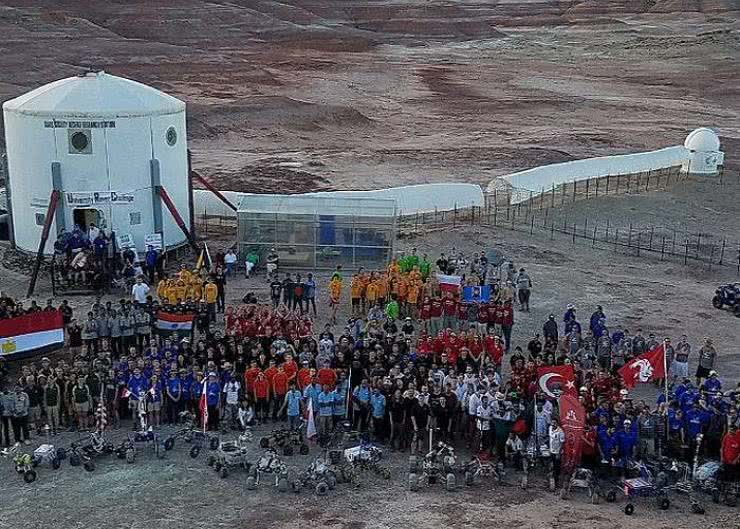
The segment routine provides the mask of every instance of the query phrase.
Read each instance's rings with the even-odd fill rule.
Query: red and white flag
[[[43,311],[0,320],[0,356],[10,359],[36,354],[64,346],[64,326],[62,314],[58,311]]]
[[[192,331],[193,327],[194,314],[192,313],[179,314],[160,311],[157,314],[157,318],[156,325],[159,330],[164,331],[176,332],[179,331]]]
[[[205,432],[206,430],[209,416],[207,402],[207,387],[208,383],[207,379],[202,380],[202,385],[201,396],[199,402],[199,410],[202,418],[203,424],[203,431]]]
[[[633,388],[638,383],[646,383],[657,379],[661,379],[665,377],[665,357],[663,344],[660,344],[651,350],[633,359],[620,368],[618,372],[622,378],[625,387],[629,389]]]
[[[577,467],[581,460],[586,413],[584,408],[575,396],[568,394],[564,394],[559,398],[560,420],[565,436],[565,441],[563,446],[562,461],[562,467],[567,473]]]
[[[577,390],[575,386],[575,374],[572,365],[565,365],[561,366],[546,366],[538,368],[538,389],[550,397],[557,398],[559,395],[554,392],[559,390],[561,394],[566,394],[577,395]]]
[[[461,287],[462,281],[462,277],[458,275],[448,275],[444,274],[436,273],[436,276],[439,283],[440,289],[442,293],[449,292],[455,293],[459,293]]]
[[[313,399],[309,397],[308,401],[307,416],[306,438],[312,439],[318,435],[317,429],[315,423],[313,405]]]

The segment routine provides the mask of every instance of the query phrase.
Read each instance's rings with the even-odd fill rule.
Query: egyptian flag
[[[32,355],[62,347],[64,343],[64,326],[62,314],[58,311],[42,311],[11,318],[0,320],[0,356],[11,359]]]
[[[156,325],[160,331],[179,332],[191,332],[193,328],[193,322],[195,314],[191,312],[182,314],[176,313],[171,313],[163,311],[158,311]]]
[[[578,466],[581,460],[586,411],[575,396],[568,394],[562,394],[559,400],[560,420],[565,435],[565,439],[562,456],[562,467],[566,472],[570,472]]]
[[[450,292],[457,295],[459,293],[462,281],[462,277],[458,275],[449,275],[437,273],[436,276],[439,283],[440,289],[444,295],[445,292]]]
[[[537,372],[538,380],[538,389],[550,397],[556,398],[559,396],[553,392],[558,390],[563,394],[570,394],[576,396],[577,392],[575,385],[575,374],[572,365],[564,365],[560,366],[549,366],[539,367]]]
[[[645,383],[664,378],[666,374],[666,362],[663,344],[659,344],[653,349],[627,362],[618,372],[622,378],[625,388],[632,389],[638,382]]]

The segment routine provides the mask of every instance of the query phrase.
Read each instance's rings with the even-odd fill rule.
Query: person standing
[[[155,274],[157,270],[158,257],[158,253],[152,245],[148,245],[146,254],[145,255],[145,269],[147,273],[149,280],[149,284],[154,284],[155,278]]]
[[[333,409],[335,397],[329,385],[325,384],[318,396],[319,409],[318,412],[318,421],[319,443],[322,444],[326,443],[330,435],[333,423]]]
[[[241,385],[237,378],[229,374],[229,379],[225,384],[223,390],[225,397],[223,427],[224,431],[227,427],[233,430],[238,430],[238,415]]]
[[[705,338],[704,345],[698,350],[698,360],[699,362],[696,373],[696,382],[698,387],[702,385],[702,380],[708,378],[710,372],[714,369],[717,353],[710,338]]]
[[[563,447],[565,440],[565,435],[563,430],[560,426],[557,418],[551,416],[549,430],[549,447],[552,464],[552,476],[549,489],[554,490],[558,483],[561,470],[561,459]]]
[[[147,302],[147,296],[150,291],[150,287],[145,283],[140,275],[136,280],[135,284],[132,286],[131,295],[134,301],[144,306]]]
[[[302,394],[296,387],[295,381],[291,380],[288,385],[288,390],[285,396],[282,407],[279,412],[281,416],[287,409],[288,424],[288,428],[292,430],[296,429],[300,426],[301,416],[301,410]]]
[[[317,313],[315,300],[316,296],[316,283],[312,273],[308,273],[307,278],[304,284],[304,293],[306,312],[308,314],[310,314],[310,308],[312,308],[314,317],[316,317]]]
[[[218,288],[213,279],[214,278],[209,278],[205,286],[204,291],[204,295],[207,307],[207,310],[210,322],[212,323],[216,321],[216,305],[219,295]]]
[[[209,372],[207,381],[204,384],[203,392],[204,390],[206,393],[206,401],[208,416],[208,420],[207,427],[209,431],[218,431],[220,415],[219,415],[221,400],[221,387],[219,383],[215,372]]]
[[[225,287],[227,282],[226,275],[222,267],[217,267],[215,272],[214,279],[217,289],[217,309],[219,313],[224,313],[225,309]]]
[[[516,283],[518,298],[520,305],[520,310],[528,312],[530,311],[529,301],[530,299],[532,283],[530,278],[524,268],[520,268],[519,272],[516,278]]]

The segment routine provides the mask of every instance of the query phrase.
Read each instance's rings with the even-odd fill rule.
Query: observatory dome
[[[719,137],[716,132],[708,128],[698,128],[691,132],[685,139],[684,146],[691,151],[712,152],[720,151],[720,142]]]

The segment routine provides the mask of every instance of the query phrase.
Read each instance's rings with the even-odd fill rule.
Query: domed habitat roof
[[[35,116],[60,118],[125,117],[135,117],[172,114],[184,111],[185,103],[156,89],[134,81],[102,72],[88,72],[79,76],[67,78],[50,83],[4,103],[2,108],[6,111]]]
[[[719,151],[720,147],[720,139],[716,132],[708,128],[698,128],[690,133],[685,139],[684,146],[691,151],[714,152]]]

